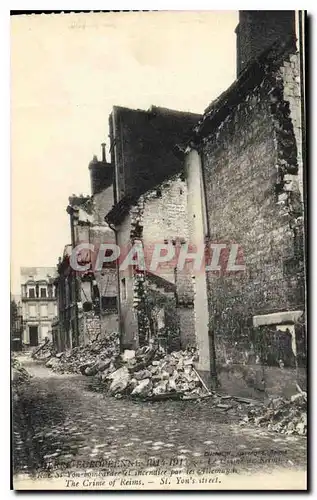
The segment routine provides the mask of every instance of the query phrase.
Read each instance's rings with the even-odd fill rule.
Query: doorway
[[[37,346],[38,344],[38,326],[30,326],[29,329],[30,342],[30,346]]]

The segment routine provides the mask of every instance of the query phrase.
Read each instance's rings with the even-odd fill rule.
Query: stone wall
[[[187,195],[187,188],[185,180],[182,173],[159,185],[156,189],[148,192],[139,199],[142,204],[142,218],[139,224],[142,226],[142,240],[145,247],[150,248],[155,243],[171,243],[179,240],[184,241],[188,241]],[[170,281],[174,281],[174,268],[169,265],[170,275]]]
[[[177,260],[182,244],[189,243],[189,228],[187,206],[187,185],[183,174],[180,174],[160,185],[158,189],[147,193],[142,198],[143,206],[141,222],[142,228],[142,240],[145,248],[149,250],[154,243],[172,244],[175,249],[175,258],[167,263],[162,265],[153,273],[175,285],[175,298],[166,296],[166,311],[174,309],[177,320],[171,327],[175,332],[172,342],[174,348],[186,348],[187,344],[195,345],[195,333],[193,299],[193,285],[191,275],[190,266],[186,266],[184,270],[176,271]],[[177,336],[176,330],[178,330],[180,337],[178,341],[174,340]]]
[[[123,335],[125,345],[133,340],[137,344],[142,344],[148,341],[153,333],[152,317],[148,313],[150,300],[154,308],[160,303],[165,315],[166,331],[169,331],[170,343],[174,348],[185,347],[189,344],[195,344],[193,297],[193,285],[190,274],[187,269],[179,274],[179,279],[175,282],[175,270],[177,263],[177,257],[181,244],[187,242],[189,237],[187,210],[187,186],[182,173],[178,174],[139,197],[137,204],[131,207],[129,216],[125,218],[118,231],[118,243],[124,247],[137,241],[142,242],[146,264],[147,273],[133,273],[131,269],[120,273],[120,281],[125,280],[126,293],[120,297]],[[154,246],[159,243],[171,245],[175,252],[173,258],[155,269],[151,269]]]
[[[101,325],[100,316],[93,311],[89,311],[87,312],[83,312],[79,315],[80,335],[80,345],[84,345],[92,341],[101,334]]]
[[[299,121],[299,89],[297,55],[286,53],[284,57],[264,71],[261,81],[250,82],[241,89],[238,84],[230,93],[236,92],[236,100],[214,131],[204,138],[201,150],[205,181],[206,199],[210,236],[213,242],[237,243],[242,248],[245,271],[235,272],[207,272],[210,326],[215,338],[218,372],[234,365],[252,364],[248,359],[260,356],[259,347],[264,340],[253,324],[252,316],[282,311],[297,310],[304,311],[303,222],[303,209],[300,192],[302,173]],[[263,375],[259,382],[253,382],[260,394]]]

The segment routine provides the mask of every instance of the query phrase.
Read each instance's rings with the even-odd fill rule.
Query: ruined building
[[[303,236],[305,151],[302,55],[296,37],[295,12],[242,11],[237,29],[237,80],[207,108],[202,118],[183,114],[173,117],[173,112],[154,107],[148,112],[114,108],[110,121],[112,157],[115,173],[115,205],[106,217],[121,248],[137,243],[148,251],[149,244],[170,242],[179,247],[189,244],[194,247],[207,246],[209,259],[213,256],[212,244],[237,245],[241,251],[235,264],[244,264],[232,273],[224,265],[218,270],[193,270],[179,274],[176,264],[157,275],[137,269],[119,270],[119,311],[122,342],[125,347],[134,347],[148,340],[151,335],[164,333],[174,345],[184,347],[194,342],[198,348],[199,358],[197,368],[207,383],[237,394],[256,397],[293,391],[296,381],[304,386],[306,371],[304,240]],[[229,260],[224,248],[221,261]]]
[[[98,250],[101,244],[115,242],[113,233],[104,219],[104,215],[113,205],[113,170],[111,165],[106,161],[105,144],[102,144],[102,159],[93,158],[89,165],[92,196],[82,196],[71,195],[67,209],[70,221],[71,244],[65,246],[64,253],[58,265],[57,291],[58,299],[58,321],[54,325],[54,335],[56,346],[61,350],[82,344],[98,336],[118,329],[117,306],[117,280],[115,267],[103,265],[98,272],[91,267],[93,255],[98,255]],[[92,244],[96,252],[84,249],[79,256],[79,264],[88,269],[76,271],[71,264],[72,250],[82,244]]]
[[[56,274],[56,269],[52,267],[22,267],[20,272],[21,278],[21,296],[23,323],[23,343],[27,346],[36,346],[46,338],[52,339],[52,321],[57,315],[57,305],[54,281]]]
[[[198,204],[193,223],[207,242],[236,242],[242,248],[245,268],[241,273],[209,272],[202,278],[194,301],[198,312],[204,304],[204,311],[199,315],[206,319],[195,332],[210,359],[206,357],[204,369],[206,377],[211,374],[214,383],[231,392],[255,396],[283,391],[293,390],[296,380],[305,385],[306,369],[304,241],[303,147],[305,147],[303,131],[301,72],[301,54],[296,43],[294,13],[241,13],[238,31],[240,68],[239,77],[225,92],[208,107],[196,127],[186,155],[185,163],[188,178],[197,177],[197,193],[203,192],[202,204]],[[268,47],[268,39],[263,34],[262,21],[276,41]],[[273,36],[275,29],[278,36]]]
[[[303,71],[304,64],[295,12],[288,11],[241,11],[237,30],[237,80],[209,105],[202,116],[153,106],[148,111],[114,107],[109,119],[111,163],[94,159],[91,165],[92,197],[71,197],[68,209],[72,231],[72,246],[67,248],[59,267],[59,289],[72,285],[67,306],[59,291],[60,332],[72,327],[73,346],[100,332],[106,334],[114,325],[120,330],[121,348],[134,348],[146,344],[154,337],[169,350],[196,346],[198,354],[196,368],[208,384],[234,394],[256,397],[293,392],[296,382],[305,388],[306,362],[304,236],[305,118]],[[90,268],[76,275],[69,267],[70,250],[80,242],[115,243],[120,247],[121,254],[116,267],[107,263],[99,274]],[[150,265],[156,243],[173,246],[173,258],[157,269]],[[145,265],[128,265],[132,244],[143,250]],[[188,263],[199,248],[204,248],[204,265],[196,268]],[[81,256],[81,264],[91,264],[92,257],[89,251]],[[220,264],[216,269],[211,267],[217,251]],[[229,247],[237,250],[235,254],[228,252]],[[187,266],[178,265],[183,258]]]
[[[186,184],[182,174],[183,168],[182,157],[179,153],[179,145],[189,139],[192,128],[201,115],[154,107],[147,111],[115,107],[110,117],[110,135],[112,147],[112,162],[115,172],[115,204],[106,216],[106,220],[112,228],[121,251],[121,262],[134,244],[141,243],[147,258],[151,257],[154,244],[168,242],[176,246],[187,240],[187,197]],[[185,348],[190,342],[194,344],[192,284],[188,283],[188,290],[184,290],[184,279],[175,272],[175,268],[170,265],[158,272],[138,269],[129,266],[125,269],[118,268],[120,330],[122,348],[134,348],[147,343],[152,336],[161,336],[161,342],[170,349]]]

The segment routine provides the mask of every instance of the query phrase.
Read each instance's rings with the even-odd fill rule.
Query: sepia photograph
[[[307,149],[306,138],[307,12],[303,10],[165,10],[160,11],[10,12],[11,42],[11,276],[10,295],[11,481],[13,490],[112,491],[307,491]]]

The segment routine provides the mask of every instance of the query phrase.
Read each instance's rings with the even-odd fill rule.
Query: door
[[[30,346],[37,346],[38,344],[38,326],[30,326],[29,329],[30,342]]]

